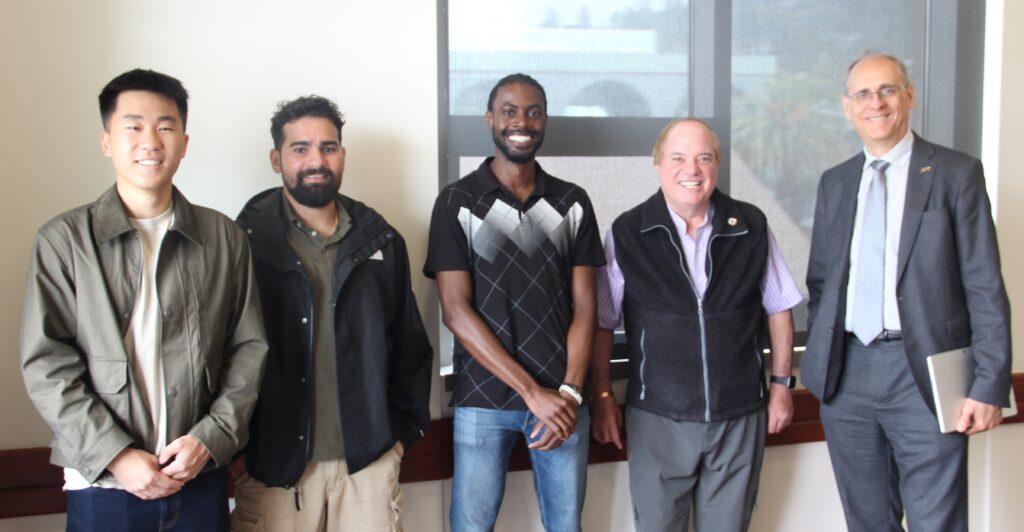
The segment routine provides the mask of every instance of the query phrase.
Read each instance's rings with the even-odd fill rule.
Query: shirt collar
[[[869,153],[866,147],[864,148],[865,160],[863,168],[867,169],[873,161],[881,159],[891,165],[902,166],[904,167],[909,165],[909,161],[912,151],[914,135],[912,131],[909,127],[907,132],[902,139],[885,154],[880,157],[876,157]]]
[[[283,222],[293,227],[297,226],[306,229],[306,226],[297,218],[283,191],[280,196],[281,206],[279,214]],[[347,224],[351,223],[351,218],[341,202],[339,198],[335,197],[334,201],[336,206],[338,215],[336,228],[340,228]]]
[[[493,156],[486,158],[477,169],[477,173],[480,178],[478,182],[478,192],[482,195],[498,190],[511,194],[499,181],[490,168],[490,163],[494,160]],[[548,175],[535,160],[536,175],[534,189],[530,197],[543,197],[546,191],[548,179]]]
[[[672,221],[680,235],[687,234],[688,232],[688,225],[686,221],[668,206],[666,201],[666,208],[668,211]],[[705,227],[710,227],[710,223],[714,218],[715,209],[714,206],[714,202],[710,202],[705,212],[704,219],[698,227],[698,230]]]
[[[102,244],[122,234],[135,231],[134,227],[130,222],[115,185],[109,188],[95,203],[95,215],[92,223],[97,242]],[[178,232],[193,242],[201,243],[198,221],[191,205],[179,191],[176,187],[172,187],[172,208],[174,212],[174,219],[169,230]]]

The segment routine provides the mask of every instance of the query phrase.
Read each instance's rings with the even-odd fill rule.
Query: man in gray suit
[[[805,386],[822,401],[821,416],[848,526],[851,531],[901,530],[904,507],[911,530],[944,531],[967,530],[966,472],[967,436],[994,428],[1001,422],[1001,406],[1007,405],[1010,382],[1009,305],[1002,279],[997,242],[981,163],[973,157],[925,141],[907,127],[916,96],[903,63],[890,55],[866,54],[850,64],[845,81],[843,111],[864,143],[863,152],[824,173],[819,184],[807,281],[809,292],[808,345],[800,367]],[[954,433],[939,433],[926,359],[929,355],[969,345],[975,364],[974,379]]]

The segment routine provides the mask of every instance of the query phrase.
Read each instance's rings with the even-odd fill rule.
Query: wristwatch
[[[559,392],[564,392],[571,396],[577,403],[578,405],[582,405],[583,400],[582,391],[582,387],[572,384],[573,383],[563,382],[558,389]]]
[[[796,377],[792,375],[784,376],[770,375],[770,382],[774,384],[781,384],[786,386],[790,389],[794,389],[796,384]]]

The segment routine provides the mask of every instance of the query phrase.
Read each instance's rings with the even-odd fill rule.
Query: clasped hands
[[[186,482],[196,477],[210,458],[210,453],[198,439],[191,435],[185,435],[173,441],[162,450],[158,456],[140,449],[126,448],[113,459],[107,468],[127,491],[143,499],[155,499],[165,497],[180,491]]]

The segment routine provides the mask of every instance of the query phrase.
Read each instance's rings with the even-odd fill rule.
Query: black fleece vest
[[[711,199],[715,208],[706,264],[710,276],[703,300],[699,301],[689,276],[678,235],[660,189],[647,201],[620,216],[612,226],[616,258],[626,280],[623,307],[630,358],[630,380],[626,399],[631,406],[676,420],[697,421],[719,421],[743,416],[763,407],[765,394],[761,351],[764,317],[760,286],[767,263],[768,246],[766,217],[758,208],[715,191]]]

